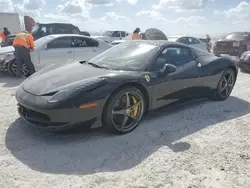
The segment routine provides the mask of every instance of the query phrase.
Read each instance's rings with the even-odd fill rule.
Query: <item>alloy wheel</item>
[[[23,76],[27,76],[29,73],[29,69],[24,63],[23,66],[22,72]],[[14,74],[16,74],[17,66],[17,62],[14,62],[12,65],[12,70]]]
[[[230,94],[233,88],[235,80],[233,72],[227,72],[223,77],[220,84],[220,90],[219,90],[221,95],[224,97],[228,97]]]
[[[112,111],[112,122],[114,127],[118,130],[123,132],[131,130],[135,128],[140,121],[143,115],[144,111],[144,102],[142,96],[135,92],[126,92],[119,97],[114,104]]]

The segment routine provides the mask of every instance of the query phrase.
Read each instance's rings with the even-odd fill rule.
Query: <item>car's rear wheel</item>
[[[215,99],[220,101],[225,100],[229,97],[232,91],[235,84],[236,79],[236,75],[234,70],[230,68],[226,70],[225,70],[218,84],[217,88],[215,92]]]
[[[140,90],[134,87],[126,87],[116,92],[111,96],[109,101],[108,101],[103,114],[103,119],[104,127],[110,132],[121,134],[125,134],[130,132],[134,130],[139,124],[144,114],[145,108],[145,101],[144,96]]]
[[[17,61],[15,60],[8,63],[7,69],[10,75],[11,74],[12,76],[16,76],[17,65]],[[27,77],[34,73],[35,72],[32,72],[30,68],[25,64],[23,64],[23,68],[22,73],[24,77]]]

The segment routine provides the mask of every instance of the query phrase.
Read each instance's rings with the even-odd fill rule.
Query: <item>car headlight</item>
[[[67,99],[72,96],[74,96],[77,92],[77,90],[62,90],[60,91],[55,93],[48,101],[50,103],[55,103],[62,102],[62,101]]]
[[[1,54],[0,57],[0,62],[4,61],[6,59],[7,55],[8,54]]]
[[[233,46],[236,47],[240,46],[240,42],[235,42],[234,41]]]

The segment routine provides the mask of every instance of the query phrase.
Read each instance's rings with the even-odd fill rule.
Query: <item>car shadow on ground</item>
[[[8,128],[5,139],[6,145],[12,155],[24,164],[36,171],[55,174],[77,174],[82,175],[100,172],[112,172],[126,170],[134,167],[146,159],[159,149],[165,146],[164,149],[170,149],[174,152],[184,152],[191,147],[190,143],[179,141],[182,139],[201,130],[224,121],[231,120],[250,113],[250,106],[248,102],[235,97],[230,97],[227,101],[216,102],[205,100],[198,100],[175,104],[148,114],[138,128],[131,133],[126,135],[111,135],[98,130],[76,134],[67,135],[47,133],[28,127],[22,120],[18,119]]]
[[[0,85],[2,85],[2,87],[15,87],[21,84],[25,79],[22,79],[12,76],[7,72],[0,72]]]

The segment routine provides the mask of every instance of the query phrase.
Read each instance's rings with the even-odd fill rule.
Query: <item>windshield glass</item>
[[[241,32],[235,32],[237,33],[232,33],[226,36],[225,39],[240,39],[244,40],[248,38],[249,37],[249,33]]]
[[[39,24],[35,24],[32,29],[31,33],[36,33],[37,32],[39,28]]]
[[[36,40],[35,40],[34,44],[36,49],[37,48],[38,48],[42,46],[48,41],[51,41],[49,40],[53,38],[53,37],[48,35],[48,36],[43,37]]]
[[[145,67],[150,63],[149,61],[157,52],[160,48],[160,47],[144,42],[135,42],[127,41],[111,48],[100,54],[89,60],[89,62],[93,63],[99,66],[114,70],[135,71],[144,70]]]
[[[113,31],[106,31],[101,35],[104,36],[109,36],[107,37],[111,36],[112,32]]]

